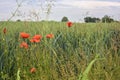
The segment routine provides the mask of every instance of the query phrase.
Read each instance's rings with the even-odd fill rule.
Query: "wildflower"
[[[34,42],[37,43],[41,41],[36,39],[35,39],[31,39],[30,42]]]
[[[28,33],[22,32],[20,34],[21,37],[25,39],[25,38],[29,38],[30,35]]]
[[[28,44],[26,42],[22,42],[20,45],[21,48],[23,48],[27,49],[28,48]]]
[[[42,37],[41,35],[37,35],[33,36],[33,38],[29,41],[32,42],[37,42],[35,43],[41,42],[39,41],[43,38]]]
[[[71,28],[73,23],[69,21],[68,23],[67,21],[67,25],[69,28],[70,26]]]
[[[47,33],[46,38],[53,38],[55,36],[52,34],[48,34]]]
[[[32,73],[35,73],[36,71],[36,67],[35,69],[34,67],[30,69],[31,74]]]
[[[36,35],[32,38],[34,39],[38,39],[37,40],[42,38],[42,36],[40,35]]]
[[[4,35],[5,33],[6,35],[7,30],[5,27],[3,30]]]

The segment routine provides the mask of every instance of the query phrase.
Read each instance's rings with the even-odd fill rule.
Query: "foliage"
[[[17,79],[15,80],[20,80],[20,67],[17,72]]]
[[[76,80],[79,78],[79,74],[81,73],[87,72],[87,77],[91,80],[116,80],[120,78],[120,47],[119,45],[120,41],[120,37],[119,33],[120,33],[119,23],[111,23],[107,24],[99,23],[94,24],[92,23],[85,24],[79,23],[73,23],[74,25],[70,28],[66,27],[66,23],[58,22],[3,22],[1,23],[0,24],[0,80],[14,80],[18,79],[25,80]],[[30,40],[37,34],[42,35],[42,39],[37,43],[31,43]],[[89,65],[94,59],[98,53],[100,58],[105,58],[105,59],[101,61],[97,60],[92,66],[90,69],[88,69]],[[20,37],[20,32],[25,32],[30,34],[30,37],[24,39]],[[27,48],[21,48],[20,45],[23,41],[27,43],[30,46],[26,49]],[[54,37],[50,38],[45,37],[49,34],[54,34]],[[3,31],[5,25],[6,30],[5,34]],[[31,69],[35,68],[33,69],[31,74]]]
[[[93,23],[100,22],[100,19],[98,18],[92,17],[94,18],[90,17],[85,17],[84,20],[86,23],[92,22]]]
[[[89,79],[88,75],[94,63],[98,60],[104,60],[100,58],[99,57],[98,53],[95,58],[91,61],[83,73],[84,74],[80,74],[79,79],[80,80],[89,80]]]
[[[19,19],[15,21],[19,22],[22,20]]]
[[[102,22],[105,23],[110,23],[114,21],[115,20],[110,17],[111,16],[106,15],[102,18]]]
[[[67,17],[64,16],[61,21],[61,22],[65,22],[69,21]]]

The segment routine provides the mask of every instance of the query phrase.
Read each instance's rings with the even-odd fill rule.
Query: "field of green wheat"
[[[0,80],[119,80],[120,78],[120,23],[75,23],[70,27],[67,26],[66,23],[62,22],[0,22]],[[37,40],[34,40],[34,35],[38,35],[41,37]],[[25,36],[23,37],[20,35],[23,33],[27,33],[29,37]]]

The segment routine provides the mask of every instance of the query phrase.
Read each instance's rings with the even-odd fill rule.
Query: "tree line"
[[[107,15],[105,15],[105,16],[100,19],[101,18],[94,17],[90,17],[88,16],[84,18],[84,22],[89,23],[95,23],[99,22],[106,23],[116,22],[114,19]],[[65,22],[69,21],[67,17],[64,16],[61,21],[61,22]]]

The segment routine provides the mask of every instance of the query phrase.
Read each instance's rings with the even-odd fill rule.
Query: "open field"
[[[119,80],[120,78],[120,23],[73,23],[73,26],[69,28],[69,27],[66,26],[66,23],[54,22],[0,22],[0,80],[53,80],[78,80],[80,75],[81,74],[85,71],[88,66],[89,63],[94,59],[96,55],[100,55],[98,56],[103,60],[98,60],[93,64],[91,69],[90,70],[88,75],[89,79],[87,80]],[[42,36],[40,42],[36,43],[30,41],[34,35],[38,34]],[[30,36],[29,38],[23,39],[20,35],[21,32],[25,32],[29,34]],[[21,47],[21,43],[24,41],[28,44],[27,48]],[[55,36],[51,38],[46,38],[47,33],[48,34],[52,34]],[[36,70],[31,71],[31,67],[32,69],[34,68]],[[5,32],[2,30],[6,28]]]

